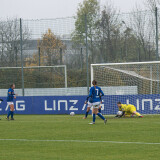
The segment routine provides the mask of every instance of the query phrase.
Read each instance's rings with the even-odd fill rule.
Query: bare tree
[[[139,6],[135,6],[137,7],[133,10],[133,14],[131,14],[131,20],[130,18],[131,25],[133,29],[135,35],[136,35],[138,42],[137,40],[137,44],[138,48],[142,49],[141,58],[142,56],[143,60],[151,60],[151,50],[155,49],[154,48],[154,32],[153,25],[152,12],[148,11],[142,11]]]
[[[145,0],[144,3],[146,6],[148,8],[152,11],[154,12],[156,7],[159,5],[160,5],[160,0]]]
[[[19,53],[20,49],[20,23],[19,19],[15,18],[13,19],[8,19],[5,21],[0,21],[0,49],[1,65],[14,66],[18,66]],[[26,44],[25,43],[30,37],[30,35],[27,27],[23,26],[23,34],[22,32],[23,44],[24,44],[23,47],[24,48]]]
[[[100,54],[104,62],[111,61],[112,61],[116,59],[117,43],[120,36],[120,28],[121,26],[118,18],[119,18],[118,12],[117,11],[112,4],[107,3],[104,7],[103,9],[100,17],[96,24],[96,29],[97,27],[96,34],[95,38],[96,40],[98,48],[99,46]]]

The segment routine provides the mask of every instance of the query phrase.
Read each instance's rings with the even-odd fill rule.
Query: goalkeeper
[[[121,104],[121,102],[118,102],[117,105],[119,109],[119,111],[122,111],[122,114],[119,116],[120,115],[116,115],[116,117],[129,116],[130,116],[133,115],[131,116],[136,115],[138,117],[142,118],[143,116],[139,113],[136,111],[136,107],[134,105],[130,104]]]

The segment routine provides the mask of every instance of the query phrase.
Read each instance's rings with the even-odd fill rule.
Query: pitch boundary
[[[25,139],[0,139],[0,141],[17,141],[32,142],[68,142],[83,143],[105,143],[120,144],[133,144],[148,145],[160,145],[160,143],[144,142],[128,142],[112,141],[95,141],[79,140],[41,140]]]

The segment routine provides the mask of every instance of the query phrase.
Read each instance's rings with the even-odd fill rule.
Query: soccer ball
[[[70,112],[70,116],[74,116],[76,114],[74,112]]]
[[[117,114],[119,116],[123,115],[122,114],[122,111],[118,111]]]

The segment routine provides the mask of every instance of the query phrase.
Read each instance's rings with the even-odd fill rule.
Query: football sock
[[[93,115],[93,121],[95,124],[95,122],[96,117],[94,113]]]
[[[11,118],[13,118],[14,113],[15,112],[11,111]]]
[[[141,114],[137,112],[136,111],[136,116],[141,116]]]
[[[99,113],[97,115],[103,120],[105,120],[104,116]]]
[[[87,118],[89,112],[86,112],[85,117]]]
[[[8,119],[11,114],[11,111],[9,111],[7,117]]]

